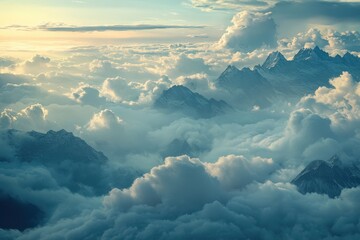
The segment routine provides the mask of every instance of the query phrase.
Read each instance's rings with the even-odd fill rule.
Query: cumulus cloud
[[[12,58],[8,58],[0,57],[0,68],[9,67],[15,64],[16,62],[16,60]]]
[[[34,130],[43,131],[47,129],[54,124],[50,123],[52,122],[47,121],[48,110],[40,104],[33,104],[23,109],[18,112],[14,111],[11,109],[6,109],[1,112],[0,119],[2,129],[12,128],[24,130]]]
[[[360,40],[360,36],[359,32],[355,31],[347,31],[343,32],[331,31],[328,35],[329,46],[334,49],[346,50],[349,51],[360,52],[359,42]]]
[[[353,147],[359,142],[359,135],[357,130],[359,126],[360,122],[359,108],[360,100],[358,89],[360,88],[349,73],[345,72],[340,76],[330,80],[331,87],[319,87],[314,93],[302,98],[297,105],[297,108],[291,113],[283,138],[273,143],[271,147],[288,154],[288,158],[301,159],[308,161],[317,158],[327,159],[336,153],[341,153],[343,158],[354,160],[358,159],[360,152]]]
[[[252,51],[258,48],[267,47],[275,47],[277,44],[277,38],[276,25],[274,21],[271,16],[271,13],[265,13],[255,12],[243,11],[238,13],[233,17],[232,21],[232,25],[228,27],[226,31],[221,38],[218,43],[219,47],[228,48],[234,51],[247,52]]]
[[[275,18],[279,24],[286,19],[287,20],[301,20],[297,22],[302,25],[301,21],[307,21],[317,19],[318,21],[335,23],[342,22],[358,22],[360,19],[357,13],[360,7],[359,1],[355,0],[351,0],[347,1],[339,0],[326,1],[322,0],[309,1],[307,0],[293,1],[271,0],[259,0],[255,1],[241,0],[191,0],[191,6],[207,11],[218,10],[227,11],[232,10],[239,11],[243,10],[258,11],[268,11],[273,12]]]
[[[360,38],[359,32],[355,31],[343,31],[343,32],[328,28],[320,30],[315,28],[311,28],[306,31],[298,33],[292,38],[283,38],[278,41],[278,48],[282,50],[285,54],[289,55],[290,52],[292,55],[301,48],[313,48],[317,46],[325,50],[334,56],[337,54],[342,55],[346,52],[352,52],[357,55],[360,50],[357,44]]]
[[[71,92],[70,97],[77,101],[77,102],[94,106],[99,106],[103,105],[107,102],[106,101],[105,97],[101,96],[99,91],[98,89],[86,84],[81,84],[78,88],[74,89],[72,89],[72,94]]]
[[[105,80],[102,86],[101,93],[105,96],[109,98],[110,100],[120,102],[126,102],[130,104],[136,102],[139,98],[141,90],[137,88],[134,84],[121,77],[117,77],[115,78],[109,78]]]
[[[208,91],[210,89],[214,88],[214,87],[208,78],[209,78],[208,75],[204,74],[195,74],[193,75],[185,76],[181,76],[176,79],[175,79],[174,83],[177,85],[181,85],[185,86],[193,91],[197,92],[201,94],[204,92]]]
[[[176,158],[167,158],[164,164],[154,168],[142,177],[135,180],[131,187],[124,189],[113,189],[103,200],[103,207],[99,204],[97,209],[90,211],[85,211],[70,219],[63,219],[22,233],[23,238],[30,239],[38,239],[49,235],[65,237],[69,239],[78,239],[87,237],[109,239],[117,238],[164,239],[187,239],[191,238],[206,239],[218,239],[222,238],[237,239],[271,239],[288,238],[295,239],[300,236],[308,239],[339,238],[355,238],[359,237],[358,228],[358,199],[360,192],[358,188],[344,190],[339,198],[331,199],[324,195],[312,194],[303,195],[298,192],[293,185],[286,183],[276,183],[269,181],[262,183],[251,183],[240,191],[233,191],[223,187],[221,183],[224,179],[213,177],[201,161],[183,156]],[[218,166],[217,170],[219,175],[225,176],[229,168]],[[18,237],[21,233],[6,231],[1,234],[6,234]],[[233,184],[241,179],[236,177],[229,181]],[[219,165],[226,164],[224,159]]]
[[[329,44],[329,42],[326,38],[318,29],[310,28],[307,32],[299,33],[291,39],[283,39],[279,41],[280,46],[282,46],[293,50],[297,50],[303,48],[313,48],[316,46],[323,48]]]
[[[237,190],[242,189],[249,184],[254,181],[261,181],[265,180],[276,167],[275,166],[272,159],[267,159],[259,157],[254,157],[253,159],[249,160],[242,156],[229,155],[219,158],[218,161],[212,164],[206,164],[207,169],[209,170],[210,174],[216,177],[224,188],[230,190]]]
[[[345,73],[331,80],[330,84],[301,99],[297,105],[284,107],[280,104],[273,108],[246,112],[238,111],[211,119],[190,119],[178,113],[164,114],[151,108],[152,101],[164,90],[175,84],[181,84],[205,94],[213,95],[222,94],[211,84],[217,71],[222,71],[227,63],[254,64],[267,56],[269,49],[233,53],[226,49],[209,49],[210,44],[145,45],[88,47],[70,50],[73,57],[62,59],[52,58],[45,66],[58,66],[32,79],[23,79],[19,76],[0,75],[0,87],[5,94],[1,101],[0,128],[14,128],[43,131],[59,127],[71,130],[110,158],[100,179],[93,177],[102,167],[98,165],[79,164],[78,159],[47,165],[38,162],[4,162],[3,159],[16,159],[16,151],[0,137],[0,192],[5,191],[15,202],[24,200],[42,210],[46,216],[38,227],[22,232],[15,230],[0,230],[0,238],[39,239],[49,237],[75,239],[93,238],[186,239],[264,239],[296,239],[303,236],[307,239],[358,238],[358,209],[359,188],[346,189],[338,199],[316,194],[301,195],[289,182],[309,160],[328,158],[335,153],[344,153],[340,156],[353,160],[359,159],[359,87],[355,76]],[[356,37],[356,33],[333,33],[312,29],[285,41],[280,47],[292,51],[299,47],[318,45],[344,47],[342,34]],[[32,81],[37,88],[67,95],[69,102],[57,100],[50,102],[32,88],[15,95],[11,89],[24,89]],[[91,186],[105,183],[115,188],[103,197],[88,196],[92,188],[83,184],[76,190],[74,180],[79,178],[91,182]],[[270,21],[270,14],[249,15],[248,26],[258,18]],[[100,187],[103,195],[110,188]],[[19,98],[33,91],[31,97]],[[113,77],[105,78],[108,70]],[[197,158],[177,155],[187,154]],[[64,171],[72,173],[64,177]],[[350,36],[348,47],[353,40]]]
[[[89,67],[90,72],[97,75],[105,76],[110,77],[114,77],[120,74],[121,72],[121,71],[118,67],[114,66],[114,63],[108,60],[101,60],[97,59],[90,62]]]
[[[211,69],[210,66],[205,63],[203,58],[193,57],[191,57],[185,54],[179,54],[181,55],[175,58],[175,62],[172,66],[171,63],[165,63],[170,65],[164,67],[167,67],[167,72],[166,72],[170,77],[174,78],[185,75],[202,74],[207,74],[211,73]]]
[[[31,60],[27,60],[23,65],[24,70],[26,73],[37,74],[46,71],[49,63],[50,63],[50,58],[36,54]]]
[[[345,135],[351,136],[354,134],[353,129],[356,129],[360,123],[360,86],[347,71],[343,73],[343,74],[336,78],[330,80],[331,87],[321,87],[316,90],[314,95],[312,95],[305,97],[301,100],[301,104],[311,109],[320,115],[328,117],[331,121],[333,130]]]
[[[104,129],[112,129],[117,128],[118,125],[121,125],[122,121],[119,117],[114,114],[111,110],[107,109],[105,109],[94,115],[88,124],[88,130],[93,131],[93,130]]]

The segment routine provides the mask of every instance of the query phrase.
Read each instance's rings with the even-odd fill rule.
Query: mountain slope
[[[110,188],[106,180],[105,165],[108,160],[102,153],[95,150],[84,141],[71,133],[64,130],[56,131],[51,130],[46,133],[33,132],[23,132],[15,130],[8,130],[1,133],[0,137],[12,147],[15,153],[15,158],[2,158],[1,161],[10,162],[16,161],[44,166],[49,170],[60,186],[66,187],[71,191],[87,195],[98,195],[106,193]]]
[[[266,107],[270,105],[271,99],[275,96],[275,92],[272,85],[256,70],[252,70],[248,68],[244,68],[240,70],[234,66],[229,65],[225,71],[221,74],[215,82],[217,88],[226,90],[229,94],[232,102],[238,107],[243,108],[251,108],[255,105],[262,107]]]
[[[254,69],[244,68],[240,70],[233,66],[228,66],[215,82],[217,88],[225,90],[231,97],[232,101],[225,99],[235,107],[244,108],[251,108],[255,105],[262,107],[267,107],[279,101],[295,101],[307,94],[312,93],[320,86],[329,86],[329,80],[340,75],[345,71],[349,72],[357,82],[360,80],[360,58],[348,53],[341,57],[338,55],[333,57],[318,47],[311,49],[300,49],[292,60],[288,60],[279,52],[274,52],[270,54],[262,65],[255,66]]]
[[[347,166],[342,163],[337,156],[333,156],[329,161],[317,160],[313,161],[307,165],[305,169],[297,176],[292,180],[292,183],[297,186],[299,192],[304,194],[313,192],[321,194],[326,194],[332,198],[336,197],[340,195],[342,189],[355,187],[360,185],[360,169],[354,165],[350,166]]]
[[[201,95],[192,91],[186,87],[180,85],[176,85],[164,91],[159,98],[155,100],[154,106],[155,108],[164,110],[169,111],[179,111],[185,114],[195,118],[210,118],[220,114],[222,114],[230,110],[231,108],[227,103],[221,100],[219,101],[212,98],[211,99],[207,99]]]

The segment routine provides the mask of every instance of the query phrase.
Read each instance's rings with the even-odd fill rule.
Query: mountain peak
[[[310,48],[304,48],[300,49],[298,53],[295,55],[293,60],[297,61],[310,60],[329,60],[330,58],[329,54],[326,52],[322,50],[317,46],[316,47],[312,49]]]
[[[221,75],[225,75],[232,74],[236,73],[240,71],[238,68],[233,65],[228,65],[227,67]]]
[[[276,52],[272,52],[267,58],[263,64],[262,67],[269,69],[274,67],[280,63],[285,62],[287,61],[285,57],[278,51],[274,51]]]
[[[351,188],[360,185],[360,170],[355,165],[347,166],[343,165],[338,155],[335,155],[326,161],[322,160],[316,160],[309,163],[302,172],[299,173],[291,182],[296,185],[299,191],[304,194],[307,193],[311,193],[315,192],[321,194],[326,194],[332,198],[339,196],[343,188]]]
[[[214,116],[220,113],[223,113],[232,108],[224,101],[219,101],[212,99],[208,99],[198,93],[192,91],[188,88],[184,86],[180,85],[175,85],[170,88],[166,90],[164,90],[160,97],[155,101],[154,105],[156,108],[173,111],[178,110],[188,115],[195,117],[205,118],[209,118]]]
[[[14,150],[16,154],[16,161],[39,164],[43,165],[49,169],[54,174],[55,178],[59,185],[67,187],[70,191],[87,195],[98,195],[106,193],[111,188],[106,182],[106,178],[104,166],[108,160],[106,156],[101,152],[97,151],[80,138],[73,135],[73,134],[62,129],[59,131],[50,130],[46,133],[42,133],[34,131],[26,132],[10,130],[2,134],[13,135],[8,138],[8,144],[14,146]],[[22,134],[20,138],[12,133]],[[13,161],[13,159],[6,159],[6,161]],[[0,138],[3,136],[0,133]]]
[[[346,52],[343,57],[344,58],[342,58],[347,65],[352,66],[357,66],[355,65],[360,64],[360,58],[348,52]]]
[[[50,130],[45,134],[51,135],[62,136],[73,136],[73,133],[69,132],[68,132],[64,129],[62,129],[58,131]]]

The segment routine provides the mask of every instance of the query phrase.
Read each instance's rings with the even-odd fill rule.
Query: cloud
[[[9,67],[15,64],[16,64],[16,60],[12,58],[8,58],[0,57],[0,68],[7,67]]]
[[[337,55],[335,54],[344,55],[347,51],[352,52],[356,55],[360,50],[358,46],[358,42],[360,39],[360,34],[356,31],[346,31],[340,32],[330,28],[320,30],[315,28],[310,28],[306,31],[297,33],[294,37],[288,38],[283,38],[278,41],[278,49],[289,56],[293,55],[301,48],[313,48],[317,46],[323,49],[329,53],[333,56]]]
[[[329,44],[329,42],[324,34],[321,33],[318,29],[310,28],[307,32],[299,33],[291,39],[285,39],[279,40],[279,45],[293,50],[297,50],[303,48],[313,48],[316,46],[323,48]]]
[[[12,25],[1,28],[4,29],[12,29],[25,31],[34,30],[38,30],[54,32],[93,32],[116,31],[136,31],[146,30],[169,29],[193,29],[204,28],[204,26],[178,25],[153,25],[149,24],[127,25],[108,25],[86,26],[77,26],[61,24],[56,24],[50,23],[48,24],[40,25],[33,27],[30,26]]]
[[[327,159],[336,153],[339,147],[326,149],[326,147],[321,148],[320,143],[325,144],[328,146],[336,146],[336,141],[334,140],[335,136],[331,128],[331,121],[327,118],[319,115],[307,109],[301,108],[292,112],[288,121],[283,138],[272,144],[274,150],[282,152],[283,156],[287,156],[289,160],[300,159],[304,162],[312,160],[315,158]],[[314,153],[313,150],[320,150]],[[319,151],[321,150],[327,150],[325,151]],[[330,143],[335,143],[335,144],[329,144]]]
[[[120,74],[121,74],[121,69],[115,66],[114,67],[114,63],[108,60],[101,60],[97,59],[90,62],[89,67],[90,72],[97,75],[105,76],[110,77],[114,77]]]
[[[279,1],[263,0],[257,0],[253,1],[245,0],[219,0],[221,1],[215,0],[191,0],[192,7],[199,8],[205,11],[222,10],[259,10],[269,8],[270,6]]]
[[[302,105],[316,112],[320,115],[328,117],[331,121],[332,125],[332,129],[340,134],[351,136],[355,133],[352,131],[360,125],[360,86],[348,72],[344,72],[338,77],[330,80],[331,87],[321,87],[316,90],[314,94],[303,98],[300,103]]]
[[[53,163],[48,157],[45,165],[35,161],[17,163],[0,161],[0,192],[4,191],[16,201],[24,200],[44,211],[46,216],[38,227],[22,232],[14,230],[0,230],[0,238],[40,239],[49,237],[75,239],[119,238],[146,239],[280,239],[295,239],[303,237],[307,239],[358,238],[358,210],[359,188],[346,189],[337,200],[316,194],[301,195],[289,182],[308,161],[327,158],[338,151],[346,159],[359,160],[359,88],[356,75],[343,74],[303,99],[296,105],[284,107],[279,103],[273,108],[252,112],[238,111],[211,119],[194,120],[178,114],[165,114],[152,109],[152,102],[161,92],[174,84],[182,84],[205,94],[221,96],[219,89],[212,88],[211,82],[229,61],[241,64],[254,63],[267,56],[268,49],[234,53],[227,49],[210,49],[211,44],[136,44],[129,46],[109,46],[72,49],[69,58],[52,57],[44,73],[31,79],[20,76],[0,75],[0,87],[5,93],[3,99],[15,99],[9,102],[1,101],[0,127],[44,131],[53,128],[65,128],[80,136],[96,149],[104,152],[109,159],[105,165],[90,165],[75,159]],[[328,47],[341,45],[342,34],[349,35],[349,47],[356,38],[356,33],[334,33],[313,29],[297,36],[293,46],[291,37],[280,47],[292,52],[297,46],[321,43]],[[105,183],[115,188],[107,194],[108,187],[98,187],[106,196],[90,197],[91,187],[82,185],[77,191],[75,180],[79,177],[91,182],[91,186]],[[17,159],[13,148],[0,136],[0,159]],[[52,103],[28,84],[52,94],[66,94],[68,102],[52,99]],[[172,146],[177,150],[185,146],[189,151],[171,151]],[[106,78],[106,70],[113,71],[113,77]],[[177,156],[186,153],[199,158]],[[24,89],[21,95],[11,89]],[[141,75],[150,70],[154,75]],[[126,75],[130,70],[134,77]]]
[[[273,12],[275,20],[286,19],[292,20],[295,19],[301,19],[306,20],[315,19],[319,20],[320,19],[326,20],[334,22],[345,21],[343,22],[359,21],[360,19],[357,13],[360,7],[360,2],[356,0],[342,1],[344,0],[330,0],[332,1],[318,0],[311,1],[305,0],[294,1],[272,0],[258,0],[254,1],[242,0],[191,0],[191,5],[196,8],[199,8],[205,11],[210,11],[214,10],[223,11],[241,11],[245,10],[252,11],[258,11]]]
[[[23,109],[18,112],[16,112],[11,109],[6,109],[1,112],[0,119],[2,129],[13,128],[23,130],[34,130],[43,131],[47,129],[54,125],[47,120],[48,110],[41,105],[42,104],[36,104],[30,105]]]
[[[195,74],[193,75],[185,76],[181,76],[176,79],[175,79],[174,83],[177,85],[181,85],[185,86],[193,91],[197,92],[201,94],[202,92],[207,91],[214,86],[209,82],[208,77],[206,74]]]
[[[136,84],[129,82],[125,79],[120,77],[115,77],[117,78],[107,78],[102,85],[101,94],[109,98],[110,100],[118,102],[125,102],[131,104],[135,102],[139,99],[141,90],[137,88],[136,89]]]
[[[243,11],[238,13],[233,17],[232,21],[232,25],[228,27],[226,31],[220,39],[218,43],[219,47],[228,48],[234,51],[247,52],[252,51],[258,48],[267,47],[274,47],[277,45],[276,28],[276,24],[272,18],[271,13],[262,13],[258,12],[256,13],[247,11]]]
[[[189,75],[205,73],[206,74],[212,73],[211,68],[210,66],[205,63],[203,58],[191,57],[185,54],[181,54],[175,58],[175,63],[171,64],[172,63],[164,63],[168,65],[164,67],[168,68],[166,72],[170,77],[174,78],[185,75]]]
[[[273,14],[274,18],[277,22],[285,19],[292,20],[303,20],[308,21],[316,19],[320,22],[327,23],[352,22],[358,22],[360,19],[359,15],[357,13],[360,9],[360,2],[355,0],[356,1],[323,1],[319,0],[315,1],[310,1],[304,0],[302,1],[291,2],[289,1],[280,1],[275,5],[269,9]]]
[[[36,54],[31,60],[27,60],[24,64],[23,67],[25,72],[28,73],[38,74],[38,73],[46,71],[49,63],[50,63],[50,58]]]
[[[76,100],[77,102],[94,106],[98,106],[105,105],[106,103],[106,98],[102,96],[100,96],[100,93],[98,89],[86,84],[80,84],[79,88],[73,89],[72,90],[72,94],[71,92],[70,97]]]
[[[360,47],[358,43],[360,40],[360,36],[359,32],[355,31],[347,31],[343,32],[331,31],[328,35],[329,43],[330,47],[334,49],[337,49],[351,51],[360,52]]]
[[[351,161],[358,160],[360,153],[354,146],[359,143],[358,129],[360,125],[360,103],[359,84],[353,80],[352,76],[345,71],[343,74],[329,81],[331,87],[319,87],[314,93],[302,98],[297,105],[295,110],[291,113],[284,133],[284,137],[277,141],[271,144],[271,148],[286,155],[288,159],[301,159],[306,162],[315,159],[327,159],[337,153],[342,155],[342,159]]]
[[[229,155],[219,158],[218,161],[212,164],[206,164],[206,166],[209,171],[211,175],[215,176],[220,182],[223,187],[228,190],[237,190],[242,189],[246,186],[254,181],[258,181],[260,182],[266,179],[275,168],[272,159],[266,159],[259,157],[254,157],[251,161],[242,156]]]
[[[111,110],[107,109],[105,109],[94,115],[88,124],[88,130],[93,131],[93,130],[104,129],[112,129],[117,128],[118,125],[121,125],[122,121],[119,117],[114,114]]]
[[[105,205],[111,208],[115,208],[121,211],[128,210],[134,204],[144,204],[154,206],[161,204],[168,209],[169,213],[174,212],[174,214],[184,213],[201,208],[204,204],[215,200],[221,198],[219,186],[217,180],[209,175],[206,171],[204,165],[198,160],[189,158],[184,156],[176,158],[167,158],[164,164],[158,167],[153,168],[150,173],[141,178],[137,179],[129,189],[123,191],[114,189],[110,192],[109,196],[104,199]]]
[[[23,238],[30,239],[38,239],[47,236],[60,236],[69,239],[82,239],[87,237],[109,239],[117,238],[148,239],[218,239],[222,238],[233,239],[273,239],[286,238],[295,239],[301,236],[307,239],[342,238],[355,239],[359,237],[358,228],[358,199],[360,195],[359,188],[348,189],[344,190],[339,198],[331,199],[325,195],[311,194],[302,195],[290,183],[276,183],[269,181],[262,183],[250,183],[240,191],[233,191],[223,187],[221,183],[222,179],[215,177],[208,172],[206,167],[201,161],[183,156],[176,158],[167,158],[163,164],[153,168],[150,172],[135,180],[131,187],[124,189],[113,189],[103,200],[103,207],[100,203],[97,208],[91,211],[86,210],[80,213],[74,214],[72,218],[65,218],[21,233]],[[224,177],[230,168],[218,166],[219,174]],[[230,182],[235,185],[240,179],[231,173],[228,177],[235,176]],[[6,231],[5,234],[16,236],[19,232]],[[223,160],[217,165],[228,164],[227,160]],[[74,204],[73,201],[66,204]]]

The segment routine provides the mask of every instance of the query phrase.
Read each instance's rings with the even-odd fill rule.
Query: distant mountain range
[[[333,57],[318,47],[312,49],[306,48],[299,50],[292,60],[288,60],[278,51],[270,54],[262,65],[257,65],[253,69],[247,68],[238,69],[230,64],[225,70],[215,81],[215,86],[222,92],[223,100],[207,99],[198,93],[193,92],[185,86],[177,85],[165,90],[155,101],[154,108],[170,111],[179,111],[195,118],[210,118],[228,111],[228,110],[234,108],[246,110],[252,109],[255,105],[261,108],[266,108],[279,101],[295,102],[305,95],[312,93],[320,86],[329,86],[329,80],[340,75],[345,71],[349,72],[357,82],[360,80],[360,58],[347,52],[344,56],[337,55]]]
[[[236,103],[230,102],[234,108],[235,107],[247,109],[257,105],[261,107],[267,107],[278,100],[295,100],[307,94],[312,93],[320,86],[329,86],[329,79],[339,76],[342,72],[346,71],[353,75],[356,81],[360,81],[360,58],[348,53],[341,57],[337,54],[334,58],[318,47],[311,49],[302,49],[296,54],[292,60],[288,60],[279,52],[274,52],[270,54],[262,65],[256,65],[253,69],[245,68],[240,70],[233,66],[229,65],[214,83],[219,88],[227,91]]]
[[[332,198],[339,196],[343,188],[351,188],[356,187],[360,185],[360,170],[357,166],[353,165],[346,165],[342,163],[338,156],[336,155],[327,161],[321,160],[316,160],[309,163],[301,173],[292,180],[292,183],[296,185],[298,189],[298,191],[304,194],[307,193],[313,193],[326,194]]]
[[[230,110],[231,108],[226,102],[221,100],[219,101],[212,98],[208,99],[198,93],[192,91],[186,87],[181,85],[175,85],[168,89],[163,92],[160,96],[154,103],[155,108],[170,112],[174,111],[181,112],[192,117],[197,118],[210,118],[220,114],[222,114]]]

